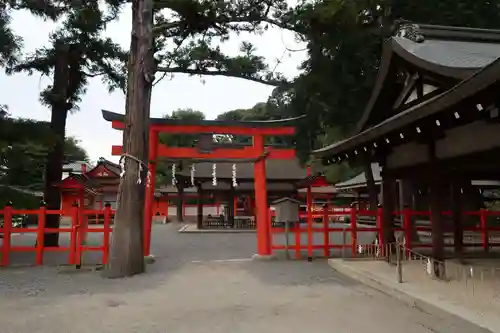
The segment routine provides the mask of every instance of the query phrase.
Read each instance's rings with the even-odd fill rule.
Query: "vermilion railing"
[[[49,210],[44,207],[34,210],[22,210],[14,209],[10,206],[5,206],[0,212],[0,216],[3,216],[3,225],[0,229],[0,233],[3,237],[3,241],[0,248],[0,266],[8,266],[10,263],[10,254],[13,252],[36,252],[35,265],[43,265],[44,252],[68,252],[68,263],[71,265],[81,265],[83,253],[87,251],[102,251],[102,263],[107,264],[109,256],[109,242],[110,238],[112,217],[114,212],[108,204],[103,210],[88,210],[75,206],[71,207],[71,224],[67,226],[61,226],[58,228],[46,228],[46,221],[48,215],[58,215],[63,216],[62,210]],[[44,246],[44,242],[45,234],[52,233],[69,233],[69,246],[48,247]],[[36,234],[36,246],[18,246],[12,244],[12,234]],[[12,221],[12,217],[17,215],[37,216],[37,222],[35,226],[21,227],[14,227]],[[103,233],[102,245],[98,246],[88,246],[86,243],[88,233]],[[103,222],[102,226],[98,224],[89,224],[89,217],[103,217]]]
[[[67,252],[69,265],[81,265],[83,253],[91,251],[102,251],[102,264],[108,263],[109,253],[109,242],[112,229],[112,220],[115,213],[108,204],[103,210],[89,210],[75,206],[71,208],[70,225],[57,228],[46,228],[47,215],[62,215],[62,210],[49,210],[44,207],[34,210],[20,210],[7,206],[0,210],[0,217],[3,217],[3,224],[0,228],[0,235],[3,236],[0,248],[0,266],[8,266],[10,262],[10,255],[14,252],[35,252],[35,265],[43,265],[44,253],[49,252]],[[300,258],[302,250],[307,250],[309,254],[314,250],[323,250],[325,256],[330,256],[331,249],[350,249],[352,255],[356,256],[359,245],[367,246],[358,242],[358,234],[365,232],[375,233],[380,244],[384,243],[382,228],[383,215],[381,207],[375,211],[365,210],[359,210],[355,208],[336,207],[335,209],[316,210],[311,216],[320,222],[296,224],[288,230],[295,239],[293,244],[287,246],[283,244],[272,244],[272,250],[295,250],[296,258]],[[407,250],[418,248],[430,248],[433,244],[412,244],[412,232],[432,232],[431,212],[427,211],[413,211],[409,209],[404,209],[393,213],[401,221],[398,226],[391,229],[396,232],[403,232]],[[500,232],[500,222],[494,226],[488,225],[488,217],[495,216],[500,217],[500,212],[483,209],[479,211],[469,212],[464,212],[462,216],[476,216],[478,220],[477,225],[466,225],[462,227],[462,232],[473,232],[481,235],[481,243],[469,243],[463,242],[463,247],[474,247],[481,246],[485,252],[500,244],[490,241],[490,234],[494,232]],[[51,247],[44,246],[44,238],[46,233],[69,233],[69,246]],[[13,233],[20,234],[36,234],[36,246],[19,246],[11,243]],[[18,228],[13,226],[13,218],[17,215],[37,215],[37,221],[36,225]],[[305,233],[320,233],[324,236],[321,244],[314,244],[314,241],[306,241],[304,245],[300,236]],[[330,239],[331,232],[349,233],[351,241],[334,244]],[[102,244],[97,246],[87,245],[87,233],[102,233]],[[345,227],[330,226],[330,221],[338,222],[347,217],[351,220]],[[426,225],[415,225],[411,223],[414,218],[421,218],[428,219],[430,223]],[[370,217],[374,226],[357,224],[364,217]],[[284,233],[286,228],[278,227],[272,227],[272,234]],[[445,224],[443,228],[443,233],[454,232]],[[453,212],[443,211],[442,216],[451,216]],[[91,224],[94,217],[98,221],[102,221],[102,224]],[[307,214],[300,213],[300,217],[307,219]],[[455,244],[445,244],[446,247],[453,247]]]
[[[357,255],[359,245],[365,246],[370,244],[358,244],[358,234],[365,232],[376,233],[379,244],[385,244],[382,231],[383,212],[381,207],[376,210],[359,210],[354,208],[333,209],[324,209],[321,213],[315,212],[312,216],[312,227],[308,226],[307,213],[300,213],[299,217],[307,222],[305,223],[296,223],[288,230],[289,234],[294,236],[294,244],[288,245],[288,250],[295,250],[295,257],[300,258],[302,250],[307,250],[309,254],[314,250],[323,250],[325,257],[330,257],[330,249],[350,249],[353,257]],[[419,243],[412,245],[412,232],[432,232],[432,220],[430,211],[416,211],[406,208],[401,211],[393,212],[394,217],[401,220],[391,229],[395,232],[402,232],[407,250],[418,248],[432,248],[432,244]],[[499,247],[500,243],[490,242],[490,232],[500,232],[500,219],[498,226],[488,226],[488,217],[495,216],[500,217],[500,212],[483,209],[478,211],[460,213],[463,217],[472,216],[478,216],[479,222],[476,226],[462,225],[461,232],[473,232],[481,235],[481,243],[470,243],[462,242],[463,248],[481,246],[486,253],[491,247]],[[320,245],[309,242],[301,245],[301,236],[305,233],[323,233],[323,241]],[[331,232],[349,233],[351,241],[347,244],[332,244],[330,237]],[[374,222],[374,226],[366,225],[360,226],[358,221],[369,216]],[[416,218],[428,219],[429,225],[413,225],[412,220]],[[342,222],[347,216],[349,220],[345,227],[330,227],[331,222]],[[275,250],[287,250],[286,244],[274,244],[270,247]],[[443,233],[449,233],[454,231],[453,227],[443,224]],[[272,228],[272,234],[285,233],[285,228]],[[452,211],[443,211],[441,215],[451,217]],[[444,247],[453,247],[456,245],[444,243]]]

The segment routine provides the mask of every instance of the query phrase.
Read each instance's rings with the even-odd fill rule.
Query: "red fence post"
[[[46,215],[46,203],[43,201],[40,202],[40,207],[38,215],[37,237],[36,250],[36,265],[42,265],[43,263],[44,249],[44,237],[45,233]]]
[[[12,202],[8,202],[4,209],[4,216],[3,233],[2,256],[0,264],[4,267],[10,265],[10,256],[11,240],[12,218]]]
[[[299,220],[295,225],[295,257],[296,259],[300,259],[301,255],[301,225],[300,210],[299,213]]]
[[[351,237],[352,245],[352,256],[355,257],[357,256],[357,209],[353,206],[350,211]]]
[[[489,252],[489,238],[488,225],[487,220],[488,210],[484,209],[480,209],[480,220],[482,235],[482,246],[485,252]]]
[[[407,254],[408,255],[410,250],[412,249],[412,243],[411,245],[412,236],[411,215],[412,213],[410,209],[406,206],[405,206],[403,210],[403,226],[404,234],[405,246]]]
[[[104,266],[107,264],[109,260],[109,249],[110,229],[111,207],[111,203],[107,203],[105,204],[104,213],[104,223],[103,227],[104,227],[103,233],[104,231],[103,238],[103,258],[102,262]]]
[[[378,205],[377,210],[377,219],[376,223],[378,239],[378,244],[380,252],[380,255],[383,256],[385,255],[383,251],[385,247],[384,248],[385,241],[383,231],[383,210],[381,205]]]
[[[327,203],[326,202],[323,208],[323,215],[324,235],[324,254],[327,259],[330,255],[329,240],[329,207]]]
[[[78,230],[78,204],[74,203],[71,210],[72,224],[71,232],[70,237],[70,243],[69,264],[73,266],[76,262],[76,257],[77,247],[76,243]]]

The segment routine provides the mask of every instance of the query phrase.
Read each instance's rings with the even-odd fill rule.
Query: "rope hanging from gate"
[[[125,153],[120,156],[119,163],[119,165],[121,170],[120,174],[120,178],[124,178],[126,171],[125,166],[125,162],[126,158],[133,160],[138,163],[139,167],[138,166],[137,180],[136,184],[141,184],[142,182],[142,174],[143,170],[147,170],[147,182],[148,186],[150,182],[151,181],[150,176],[150,171],[149,171],[146,163],[134,156],[126,153]]]

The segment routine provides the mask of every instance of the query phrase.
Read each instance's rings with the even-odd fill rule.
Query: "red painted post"
[[[351,237],[352,245],[351,243],[352,249],[352,256],[355,257],[357,256],[357,249],[358,245],[357,238],[357,211],[356,207],[351,207],[350,214],[351,233]]]
[[[78,229],[78,224],[79,226],[78,220],[79,216],[78,215],[78,204],[74,203],[71,210],[72,224],[71,232],[70,237],[70,244],[69,263],[70,265],[74,265],[76,263],[76,259],[77,245],[76,245]]]
[[[312,213],[313,213],[312,209],[313,201],[312,195],[312,191],[311,186],[307,187],[307,243],[308,261],[311,261],[313,256],[313,218]],[[311,170],[309,166],[307,169],[307,175],[310,176],[311,174]]]
[[[409,253],[412,248],[412,241],[411,243],[412,238],[411,235],[412,235],[411,214],[412,214],[411,210],[407,207],[404,207],[403,212],[403,226],[404,232],[405,246],[407,254],[408,255],[410,254]]]
[[[481,209],[480,212],[480,219],[482,235],[482,245],[483,249],[485,252],[489,252],[489,234],[487,220],[488,211],[485,209]]]
[[[106,203],[105,205],[104,212],[104,223],[103,228],[104,226],[103,235],[103,258],[102,262],[104,266],[107,264],[109,260],[109,253],[110,231],[110,227],[111,211],[111,207],[110,203]]]
[[[380,252],[380,255],[382,256],[384,255],[385,243],[384,235],[383,230],[383,210],[381,206],[382,205],[378,205],[377,210],[377,220],[376,224],[377,226],[378,244]]]
[[[301,255],[301,231],[300,210],[300,206],[299,209],[299,213],[298,211],[299,221],[298,220],[296,224],[295,227],[295,257],[296,259],[300,259]]]
[[[2,256],[0,264],[4,267],[8,266],[10,263],[10,256],[11,240],[12,218],[12,202],[8,202],[4,209],[4,214],[3,219],[4,217],[3,233]]]
[[[326,203],[323,208],[323,216],[324,236],[324,253],[325,257],[329,257],[330,256],[329,239],[329,207],[327,203]]]
[[[270,245],[270,229],[268,215],[268,207],[266,175],[266,162],[265,158],[261,158],[254,163],[254,182],[256,205],[256,218],[257,240],[257,249],[258,255],[265,256],[271,255],[272,251]],[[253,147],[264,155],[264,137],[260,135],[255,135],[253,138]]]
[[[44,247],[45,224],[46,222],[46,203],[42,201],[41,203],[39,212],[38,217],[37,236],[36,251],[36,265],[43,265]]]
[[[144,217],[144,242],[143,246],[144,256],[149,256],[150,254],[151,234],[152,230],[153,208],[155,190],[156,168],[156,163],[159,139],[158,138],[158,131],[150,130],[149,133],[149,150],[148,155],[149,159],[148,168],[149,175],[146,180],[145,198]]]
[[[84,212],[83,207],[78,207],[78,215],[76,233],[76,252],[75,263],[77,268],[81,267],[82,252],[83,238],[83,226],[85,215],[84,217]]]

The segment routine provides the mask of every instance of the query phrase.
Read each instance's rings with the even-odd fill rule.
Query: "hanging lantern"
[[[212,175],[213,179],[212,180],[212,184],[213,186],[217,186],[217,181],[216,168],[216,164],[214,163],[212,167]]]
[[[176,187],[175,186],[177,185],[176,174],[176,166],[174,163],[172,166],[172,186]]]
[[[237,187],[238,186],[237,179],[237,173],[236,164],[233,164],[232,167],[232,181],[233,187]]]
[[[195,164],[192,164],[191,167],[190,178],[191,176],[191,183],[192,187],[195,187]]]

